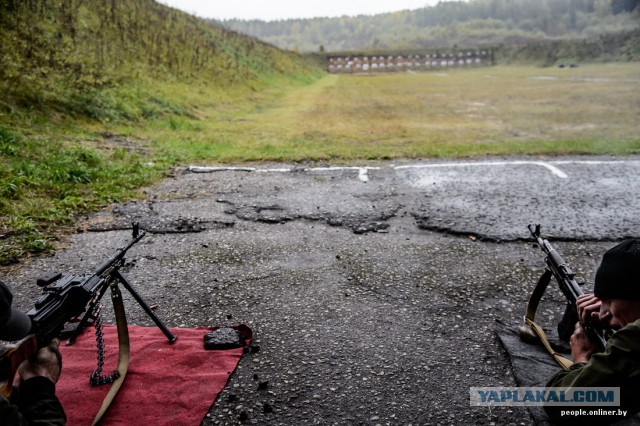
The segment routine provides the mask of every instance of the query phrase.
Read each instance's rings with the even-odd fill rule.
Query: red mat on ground
[[[134,424],[173,425],[199,425],[237,365],[243,353],[243,348],[224,350],[205,350],[203,335],[216,328],[176,328],[170,330],[179,337],[172,345],[157,327],[129,326],[130,346],[130,363],[126,378],[117,396],[102,421],[102,425],[130,425]],[[97,365],[95,330],[91,327],[85,330],[74,345],[66,346],[62,342],[60,347],[63,358],[63,371],[55,391],[66,411],[69,426],[91,424],[111,384],[91,387],[88,377]],[[104,326],[105,352],[105,362],[103,374],[112,372],[116,368],[118,350],[116,326]],[[235,327],[250,340],[252,331],[244,325]]]

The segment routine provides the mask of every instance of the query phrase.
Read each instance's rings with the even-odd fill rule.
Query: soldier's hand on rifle
[[[18,378],[16,381],[16,387],[21,382],[37,376],[42,376],[48,378],[55,384],[58,380],[61,374],[62,360],[59,348],[59,340],[54,338],[49,345],[40,349],[34,356],[22,362],[17,370]]]
[[[591,321],[599,322],[600,320],[599,314],[601,305],[601,301],[595,295],[591,294],[584,294],[579,296],[576,302],[579,318],[582,323],[588,323]]]
[[[574,362],[588,362],[591,354],[597,351],[597,346],[588,337],[585,331],[582,327],[579,322],[576,325],[575,330],[570,339],[571,353]]]

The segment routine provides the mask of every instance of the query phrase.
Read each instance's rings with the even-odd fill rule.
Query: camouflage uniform
[[[608,341],[604,353],[594,353],[588,362],[576,363],[567,370],[558,371],[548,382],[547,387],[620,387],[620,407],[581,407],[586,409],[600,408],[607,409],[619,409],[628,411],[627,417],[640,411],[640,319],[615,332]],[[593,422],[600,424],[621,420],[621,416],[607,418],[600,416],[594,416],[589,418],[585,417],[569,420],[578,421],[582,424]],[[567,410],[567,407],[556,407],[546,406],[545,409],[552,419],[560,421],[567,421],[559,416],[561,408]],[[580,407],[570,407],[575,410]]]
[[[20,425],[53,425],[57,426],[66,424],[66,417],[63,408],[55,394],[55,386],[53,382],[47,378],[39,376],[26,380],[20,384],[20,390],[15,401],[15,405],[11,404],[4,396],[0,395],[0,424],[9,426]]]

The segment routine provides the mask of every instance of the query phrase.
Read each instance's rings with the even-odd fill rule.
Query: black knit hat
[[[11,308],[13,297],[11,292],[5,284],[0,280],[0,340],[9,341],[19,340],[27,336],[31,330],[31,320],[26,314]]]
[[[623,242],[607,251],[604,255],[602,262],[596,274],[594,288],[594,295],[600,299],[613,299],[640,300],[640,240],[636,239],[631,239]]]

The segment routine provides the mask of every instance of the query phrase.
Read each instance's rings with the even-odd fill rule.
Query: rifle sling
[[[118,363],[117,369],[119,376],[112,384],[91,426],[98,424],[110,406],[124,381],[128,369],[130,352],[128,328],[122,295],[115,281],[111,286],[112,298],[116,320],[119,346]]]
[[[555,351],[550,344],[542,327],[535,323],[535,314],[540,301],[551,279],[552,272],[547,268],[539,280],[528,302],[526,314],[524,319],[526,323],[540,340],[544,347],[559,365],[566,370],[574,363],[561,354]]]
[[[564,370],[568,370],[573,364],[573,362],[566,358],[561,354],[555,351],[551,346],[549,342],[543,329],[535,322],[525,318],[525,323],[533,330],[549,353],[554,359]]]

